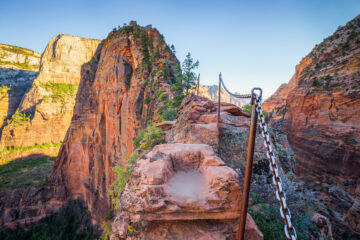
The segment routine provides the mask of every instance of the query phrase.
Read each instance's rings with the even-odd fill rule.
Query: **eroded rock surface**
[[[63,140],[70,123],[73,112],[77,90],[81,75],[80,73],[82,65],[90,60],[94,54],[100,41],[61,34],[51,39],[48,44],[42,56],[38,75],[16,109],[17,112],[27,114],[27,119],[15,124],[16,120],[5,125],[2,134],[0,146],[2,148],[10,146],[28,146],[50,142],[57,143]],[[18,78],[17,82],[21,81]]]
[[[130,179],[121,197],[121,210],[117,213],[113,226],[112,239],[124,238],[129,239],[236,239],[239,224],[241,193],[240,177],[236,171],[225,163],[218,155],[218,143],[219,135],[217,119],[217,108],[216,103],[206,98],[192,95],[184,99],[180,107],[178,116],[175,122],[157,125],[166,131],[167,144],[157,145],[142,159],[137,162]],[[245,114],[235,105],[223,102],[220,123],[227,122],[236,125],[240,123]],[[246,233],[246,239],[263,239],[263,236],[252,219],[248,214]],[[128,232],[129,227],[136,230],[133,232]]]
[[[174,144],[164,144],[156,146],[145,158],[138,161],[121,199],[122,211],[113,224],[113,239],[127,236],[127,239],[221,239],[235,238],[238,227],[239,209],[241,197],[238,175],[233,169],[227,166],[215,153],[211,146],[204,144],[186,144],[176,143]],[[247,222],[246,239],[263,239],[262,234],[248,214]],[[146,226],[137,234],[126,233],[129,224],[139,227],[139,222],[146,222]]]
[[[41,198],[41,204],[31,200],[22,205],[0,205],[0,212],[14,211],[18,212],[25,208],[34,209],[32,218],[37,219],[38,214],[48,214],[42,211],[43,205],[51,206],[53,197],[57,194],[62,195],[59,205],[70,199],[81,199],[92,214],[94,224],[100,225],[106,212],[110,207],[110,202],[108,190],[113,180],[112,166],[121,165],[126,161],[127,154],[133,151],[133,139],[146,122],[158,117],[156,113],[161,104],[153,96],[155,91],[160,89],[166,92],[170,92],[170,83],[175,74],[174,68],[180,63],[168,48],[162,36],[156,29],[149,29],[133,24],[112,33],[98,47],[93,57],[86,53],[83,57],[92,57],[89,62],[81,66],[81,78],[71,123],[66,135],[58,157],[48,181],[44,187],[37,190],[37,196],[46,196],[46,188],[53,188],[53,194],[48,198]],[[56,57],[66,60],[71,56],[55,48],[60,45],[63,34],[59,39],[55,38],[49,46],[55,56],[50,53],[45,55],[57,62]],[[40,96],[44,96],[44,78],[40,78],[37,82],[39,87],[34,87],[27,95],[28,103]],[[24,220],[23,215],[15,215],[13,219],[4,218],[0,224],[0,228],[8,225],[9,220],[13,225]],[[55,77],[50,70],[52,65],[44,65],[44,71],[54,77],[54,84],[64,84],[60,78]],[[75,38],[76,46],[83,44],[84,39]],[[47,125],[43,125],[40,131],[53,130]],[[152,54],[152,62],[143,55]],[[1,202],[10,193],[6,193],[0,198]],[[72,48],[64,42],[64,48],[68,50]],[[90,45],[84,45],[97,47],[93,39]],[[48,111],[55,111],[57,106],[53,107]],[[69,65],[69,74],[74,74]],[[58,131],[66,131],[66,127]],[[73,78],[71,83],[77,83]],[[19,198],[23,201],[21,196],[26,196],[20,194]],[[167,71],[165,77],[163,71]],[[35,94],[38,90],[41,94]],[[42,101],[40,105],[47,101]]]
[[[360,52],[359,38],[360,28],[360,15],[355,18],[315,47],[301,62],[296,69],[296,74],[285,87],[281,87],[271,98],[264,103],[264,108],[273,113],[280,122],[273,124],[281,127],[285,131],[296,156],[295,172],[298,179],[304,180],[309,188],[316,189],[319,193],[319,198],[325,203],[329,218],[333,225],[336,237],[343,239],[355,239],[360,237],[360,233],[358,225],[360,216],[358,210],[359,196],[358,191],[360,183],[359,179],[360,173],[360,68],[359,62]]]
[[[24,95],[32,85],[34,79],[36,78],[40,60],[40,54],[30,50],[15,46],[0,44],[0,139],[2,129],[6,124],[7,120],[15,113]]]

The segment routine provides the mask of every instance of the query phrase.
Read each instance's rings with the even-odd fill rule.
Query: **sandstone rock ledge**
[[[239,204],[241,200],[239,180],[238,174],[218,157],[211,146],[206,144],[192,144],[175,143],[158,145],[142,159],[137,162],[131,177],[122,195],[121,202],[122,209],[113,223],[113,233],[110,239],[217,239],[236,239],[236,234],[238,230],[238,221],[240,214]],[[246,228],[245,239],[264,239],[250,215],[248,214]]]

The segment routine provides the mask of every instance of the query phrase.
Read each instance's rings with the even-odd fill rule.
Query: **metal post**
[[[243,189],[241,205],[240,222],[238,235],[238,239],[243,240],[244,240],[244,236],[246,220],[248,205],[249,192],[250,188],[251,180],[252,168],[254,149],[256,135],[257,119],[257,115],[255,101],[254,102],[252,98],[252,106],[251,119],[249,135],[248,142],[247,156],[245,172],[245,176]],[[254,95],[251,96],[254,97]]]
[[[221,94],[221,72],[219,75],[219,79],[218,94],[218,116],[217,121],[219,124],[220,118],[220,110]]]

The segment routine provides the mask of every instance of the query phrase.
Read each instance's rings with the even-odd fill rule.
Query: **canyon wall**
[[[30,50],[10,45],[0,44],[0,136],[2,128],[6,125],[6,120],[10,118],[16,111],[20,103],[22,98],[31,85],[36,76],[40,61],[40,54]]]
[[[275,117],[281,121],[273,124],[282,124],[296,156],[295,172],[298,179],[304,180],[310,187],[316,189],[319,193],[320,201],[324,202],[328,209],[328,213],[334,225],[335,235],[343,239],[355,239],[360,236],[360,197],[359,193],[360,189],[360,100],[360,16],[358,16],[314,48],[302,61],[296,68],[296,74],[287,85],[283,86],[270,98],[264,104],[265,109],[272,112]]]
[[[50,40],[41,58],[39,73],[37,77],[31,85],[31,87],[22,98],[15,111],[16,113],[4,126],[2,133],[0,145],[1,148],[13,146],[19,146],[23,147],[46,143],[57,143],[63,140],[72,117],[74,104],[80,78],[81,66],[92,58],[100,41],[60,34]],[[17,77],[14,81],[17,85],[21,83],[21,78]]]

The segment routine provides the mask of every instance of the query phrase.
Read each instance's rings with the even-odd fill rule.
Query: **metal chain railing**
[[[246,203],[242,203],[243,210],[247,211],[248,194],[251,176],[251,170],[254,147],[255,138],[256,122],[256,114],[260,122],[259,124],[260,126],[262,135],[264,138],[264,145],[266,149],[266,155],[269,162],[269,167],[272,174],[272,183],[275,188],[275,193],[276,197],[280,204],[280,214],[284,221],[284,230],[286,238],[290,240],[296,240],[297,236],[296,231],[291,221],[291,212],[287,206],[285,193],[282,187],[282,182],[280,177],[278,168],[277,164],[275,160],[275,156],[272,149],[271,144],[270,136],[268,132],[263,111],[261,104],[262,88],[253,88],[251,94],[235,94],[229,91],[226,87],[222,79],[221,72],[219,76],[218,109],[218,123],[220,118],[220,106],[221,86],[223,86],[225,90],[228,94],[233,96],[237,98],[251,98],[251,104],[256,107],[252,112],[254,115],[255,119],[252,118],[252,123],[254,128],[250,127],[249,139],[252,138],[252,145],[248,148],[247,165],[249,168],[248,173],[245,173],[244,193],[246,194],[245,198]],[[240,239],[243,239],[244,235],[244,223],[240,223]],[[245,215],[241,217],[240,222],[245,221]],[[261,91],[259,95],[255,94],[255,90]],[[251,151],[250,158],[249,156],[249,148]],[[250,163],[248,164],[248,159],[250,159]]]
[[[252,94],[235,94],[229,91],[227,87],[225,85],[222,79],[221,73],[220,72],[219,79],[220,83],[219,86],[220,84],[219,91],[220,94],[221,90],[221,84],[227,93],[228,91],[228,94],[233,96],[237,98],[251,98],[252,96]]]
[[[284,191],[282,187],[282,182],[280,177],[278,168],[273,151],[272,150],[270,137],[267,128],[265,121],[265,118],[263,114],[263,110],[261,106],[261,98],[255,94],[254,94],[256,109],[260,123],[259,124],[262,131],[261,132],[264,139],[264,145],[266,149],[266,155],[269,162],[269,167],[273,176],[272,181],[273,186],[274,184],[276,197],[280,204],[280,213],[285,223],[284,228],[285,235],[287,239],[296,240],[297,238],[296,231],[291,221],[291,213],[287,205],[286,200],[286,196]]]

